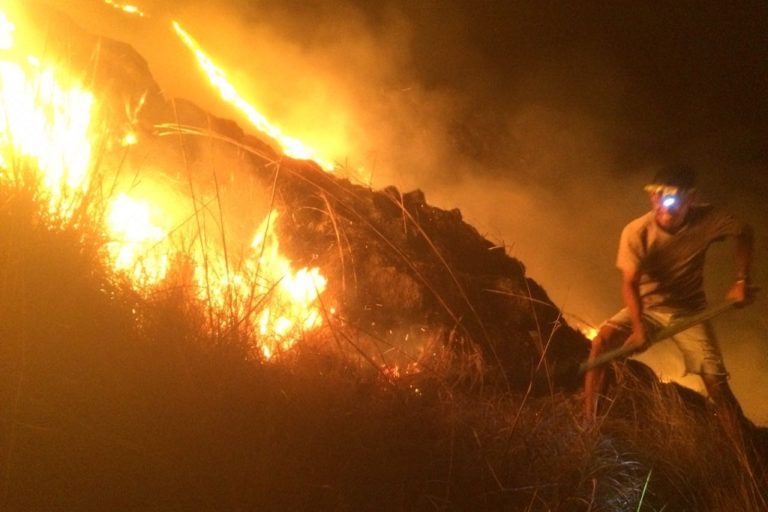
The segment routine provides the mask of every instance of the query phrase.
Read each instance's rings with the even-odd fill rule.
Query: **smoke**
[[[350,168],[363,168],[363,180],[377,187],[393,184],[404,189],[422,188],[431,204],[461,209],[466,219],[521,259],[565,311],[596,325],[620,306],[617,272],[612,268],[621,226],[648,209],[640,188],[658,163],[685,160],[700,170],[704,196],[729,208],[756,227],[759,240],[768,233],[765,207],[768,122],[767,6],[760,1],[728,9],[681,1],[663,5],[636,3],[609,8],[604,5],[547,7],[538,2],[441,0],[366,2],[362,0],[311,1],[281,0],[205,2],[201,0],[135,1],[151,18],[132,18],[96,0],[76,0],[63,7],[86,29],[131,43],[148,61],[155,77],[168,96],[189,98],[217,115],[237,119],[248,129],[243,117],[216,97],[190,55],[170,31],[170,19],[177,19],[225,70],[256,107],[291,135],[319,148]],[[768,381],[767,312],[764,300],[717,323],[727,363],[732,372],[734,388],[752,419],[768,424],[764,404]],[[713,255],[709,272],[712,298],[722,294],[732,274],[730,256],[723,250]],[[679,373],[675,351],[645,356],[665,373]],[[759,244],[755,260],[755,280],[765,279],[766,252]]]

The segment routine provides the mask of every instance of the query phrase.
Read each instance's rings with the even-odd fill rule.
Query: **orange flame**
[[[302,268],[295,271],[290,261],[281,254],[275,228],[278,212],[273,210],[262,222],[257,231],[241,271],[228,270],[221,265],[225,262],[221,259],[209,263],[208,269],[198,264],[195,276],[201,291],[210,294],[209,298],[219,310],[234,309],[239,317],[249,315],[248,307],[255,301],[267,299],[267,304],[253,321],[252,325],[263,341],[261,347],[263,355],[268,358],[276,352],[289,348],[307,332],[322,325],[323,316],[316,303],[320,294],[326,289],[327,281],[318,268]]]
[[[4,54],[0,64],[0,165],[6,168],[21,166],[24,162],[30,162],[39,169],[46,192],[50,195],[52,212],[58,209],[66,210],[64,203],[83,193],[87,189],[91,150],[89,130],[91,122],[91,110],[94,102],[93,95],[76,84],[65,86],[61,85],[61,72],[50,65],[42,65],[36,57],[17,50],[14,46],[14,25],[4,13],[0,12],[0,48]]]
[[[165,248],[159,246],[168,237],[168,230],[158,227],[156,218],[163,218],[162,213],[152,214],[152,207],[148,202],[134,199],[122,192],[111,202],[107,220],[107,228],[113,239],[107,246],[114,269],[129,273],[135,282],[145,286],[162,281],[167,275],[169,264],[169,257]]]
[[[173,27],[180,38],[184,43],[194,54],[200,66],[205,72],[210,82],[219,92],[221,98],[241,111],[256,128],[278,142],[285,154],[293,158],[313,160],[327,171],[332,171],[336,168],[333,163],[321,157],[316,150],[307,146],[299,140],[284,134],[280,128],[272,123],[242,96],[227,78],[225,72],[204,52],[200,46],[181,26],[178,22],[173,21]]]
[[[216,247],[198,248],[186,253],[193,261],[197,297],[222,314],[248,320],[259,339],[261,352],[267,358],[294,345],[305,333],[322,325],[323,317],[316,303],[320,294],[326,289],[327,281],[318,268],[302,268],[294,271],[291,261],[281,254],[275,228],[278,213],[274,210],[261,223],[240,269],[230,267],[223,252]],[[107,222],[112,241],[108,245],[112,264],[115,269],[126,273],[140,287],[160,286],[167,276],[171,262],[179,252],[174,246],[170,233],[180,218],[188,214],[180,211],[172,212],[147,199],[137,199],[121,192],[112,203]],[[264,307],[251,312],[253,304],[263,302]],[[145,191],[144,196],[156,195]]]
[[[323,320],[316,302],[328,283],[317,268],[293,269],[291,262],[281,254],[275,228],[278,212],[271,212],[259,227],[241,265],[233,267],[224,247],[210,242],[209,238],[187,226],[187,220],[198,214],[194,202],[175,189],[163,188],[148,175],[139,184],[133,183],[123,186],[118,182],[106,206],[104,230],[110,238],[105,251],[106,260],[116,271],[126,274],[139,290],[162,286],[173,261],[183,254],[193,263],[196,295],[221,317],[251,327],[262,354],[268,358],[296,343],[306,331],[319,327]],[[62,209],[61,201],[82,199],[97,180],[91,179],[92,111],[95,103],[93,94],[74,82],[61,70],[15,48],[15,25],[0,10],[0,182],[9,182],[20,160],[30,162],[40,175],[39,185],[51,198],[51,211],[65,217],[73,210]],[[187,251],[180,250],[179,236],[206,241]],[[121,146],[128,147],[140,144],[135,134],[130,132],[121,137]]]

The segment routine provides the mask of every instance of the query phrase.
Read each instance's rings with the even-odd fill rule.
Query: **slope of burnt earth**
[[[209,182],[212,171],[219,173],[215,193],[218,199],[225,193],[236,195],[245,175],[258,180],[280,216],[276,223],[282,248],[296,264],[318,266],[329,281],[323,299],[328,314],[333,309],[336,324],[369,345],[365,350],[408,352],[408,358],[421,357],[425,344],[447,346],[457,353],[477,357],[503,381],[520,390],[534,381],[536,389],[551,390],[559,385],[572,388],[578,383],[573,369],[587,354],[587,339],[568,326],[541,286],[525,273],[525,266],[464,221],[458,209],[448,211],[429,205],[422,190],[403,193],[394,187],[377,191],[329,173],[312,162],[281,157],[270,139],[248,134],[234,122],[213,116],[188,101],[166,98],[152,76],[146,62],[128,45],[85,33],[64,17],[38,8],[39,24],[47,26],[55,43],[50,50],[84,71],[97,97],[100,115],[114,132],[133,130],[140,142],[123,158],[140,166],[162,162],[162,172],[181,185],[190,180]],[[195,187],[215,188],[210,182]]]

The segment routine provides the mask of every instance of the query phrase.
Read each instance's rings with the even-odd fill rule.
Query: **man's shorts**
[[[679,333],[672,337],[683,356],[687,373],[727,376],[719,346],[709,321],[693,326]],[[686,317],[675,313],[665,313],[647,310],[642,313],[642,319],[645,325],[648,339],[652,340],[657,332],[675,322]],[[604,323],[627,333],[632,331],[630,314],[625,307]]]

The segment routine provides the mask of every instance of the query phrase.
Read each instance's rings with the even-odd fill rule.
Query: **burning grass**
[[[147,91],[120,118],[111,117],[109,94],[100,89],[100,96],[84,85],[86,78],[71,70],[79,52],[71,51],[62,57],[56,48],[42,59],[34,52],[39,43],[30,22],[18,24],[0,10],[0,181],[7,186],[29,187],[32,194],[49,202],[49,216],[64,224],[91,222],[103,225],[103,236],[110,238],[101,256],[132,281],[137,290],[152,294],[165,284],[173,265],[181,261],[191,268],[193,280],[187,283],[207,305],[211,328],[217,328],[223,317],[238,330],[259,330],[262,355],[268,357],[292,345],[303,333],[323,323],[315,302],[327,283],[316,267],[295,269],[281,253],[274,230],[277,211],[269,211],[250,242],[235,253],[224,222],[219,183],[195,183],[187,169],[188,183],[164,179],[162,171],[149,166],[125,165],[129,148],[139,142],[134,129],[147,98]],[[94,49],[100,55],[100,43]],[[15,18],[26,19],[17,12]]]

